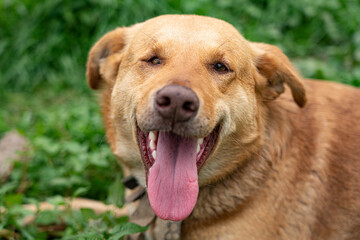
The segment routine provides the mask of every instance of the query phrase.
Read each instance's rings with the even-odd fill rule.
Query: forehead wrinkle
[[[159,47],[158,40],[154,38],[143,31],[141,29],[140,32],[141,33],[143,34],[150,39],[153,43],[154,47],[157,48]]]
[[[209,55],[210,53],[210,61],[216,60],[219,61],[223,60],[224,61],[229,62],[227,55],[231,55],[231,54],[233,51],[226,44],[230,42],[230,37],[226,37],[226,39],[221,42],[218,46],[212,48],[206,47],[206,52],[209,54],[205,54],[201,55],[201,57],[203,60],[204,61],[208,61]]]
[[[132,53],[138,57],[143,57],[152,53],[155,54],[159,54],[164,55],[164,49],[160,41],[150,34],[143,29],[139,29],[136,34],[139,37],[135,37],[133,43],[130,47]]]
[[[218,46],[217,51],[219,51],[223,46],[224,45],[229,42],[230,37],[226,37],[226,39]]]

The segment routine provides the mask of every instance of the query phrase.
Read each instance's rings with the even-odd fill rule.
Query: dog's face
[[[149,200],[156,214],[163,219],[182,220],[190,214],[196,203],[199,187],[219,180],[230,172],[245,160],[261,140],[261,135],[264,130],[262,115],[264,102],[274,99],[284,91],[284,82],[290,86],[295,100],[300,107],[305,104],[305,94],[300,79],[285,56],[274,46],[247,42],[229,23],[208,17],[167,15],[155,18],[128,28],[119,28],[107,34],[95,44],[89,55],[87,75],[89,85],[95,89],[102,85],[105,99],[104,114],[108,137],[113,151],[125,165],[134,170],[143,169],[148,188]]]

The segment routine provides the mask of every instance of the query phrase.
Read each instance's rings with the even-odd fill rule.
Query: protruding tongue
[[[196,157],[197,139],[186,138],[167,132],[160,131],[159,133],[157,145],[157,156],[155,162],[149,171],[148,180],[148,190],[149,200],[152,207],[157,216],[163,219],[175,221],[179,221],[185,219],[192,211],[196,203],[199,189],[198,184],[198,179],[196,161]]]

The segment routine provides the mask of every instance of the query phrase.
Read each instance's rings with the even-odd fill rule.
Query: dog
[[[181,239],[262,239],[328,239],[360,239],[360,89],[337,83],[303,79],[280,49],[272,45],[247,41],[230,23],[210,17],[190,15],[163,15],[129,27],[118,28],[104,35],[90,50],[87,65],[87,83],[93,89],[102,89],[102,111],[107,139],[113,152],[120,161],[126,174],[134,174],[142,185],[147,187],[148,199],[153,210],[159,218],[174,221],[181,221]]]

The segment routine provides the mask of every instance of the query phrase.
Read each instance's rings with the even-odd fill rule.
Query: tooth
[[[200,145],[198,143],[197,148],[197,152],[195,153],[199,153],[200,151]]]
[[[156,139],[156,135],[154,131],[150,131],[149,135],[149,139],[155,141]]]
[[[150,141],[150,146],[151,150],[155,150],[156,146],[155,145],[155,141],[153,140]]]
[[[202,144],[204,139],[203,138],[199,138],[198,140],[198,144],[201,145]]]
[[[156,151],[153,151],[152,154],[152,156],[155,160],[156,158]]]

